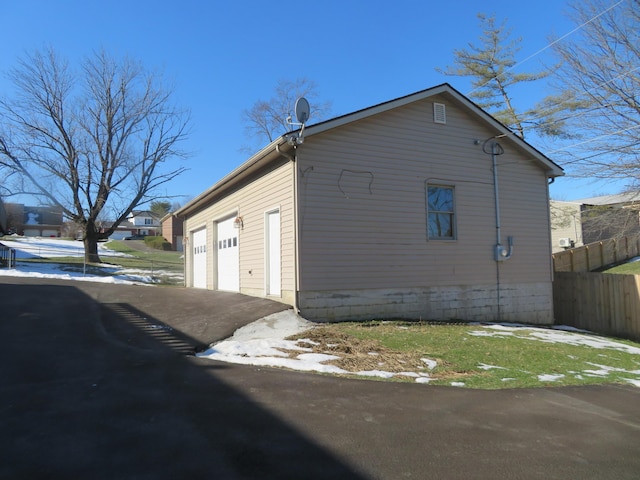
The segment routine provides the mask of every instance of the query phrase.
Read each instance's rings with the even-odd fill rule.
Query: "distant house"
[[[141,235],[153,235],[151,236],[159,235],[161,231],[160,217],[153,212],[146,210],[144,211],[132,211],[126,220],[137,229],[137,233]]]
[[[4,203],[6,233],[16,233],[20,235],[31,236],[57,237],[61,236],[61,231],[63,223],[63,215],[62,208],[55,206],[29,206],[17,203]]]
[[[561,168],[450,86],[445,84],[300,129],[278,138],[175,213],[185,219],[185,279],[188,287],[224,290],[273,299],[296,307],[306,319],[321,321],[403,318],[431,320],[523,321],[543,324],[553,322],[550,218],[548,180],[564,174]]]
[[[132,211],[128,216],[126,220],[120,223],[114,232],[109,238],[115,240],[121,240],[129,236],[136,235],[155,236],[161,234],[162,229],[159,216],[152,212],[147,210],[141,210],[139,211]],[[103,223],[105,228],[111,225],[107,222]]]
[[[162,236],[171,244],[173,251],[183,251],[183,220],[172,213],[170,213],[161,218],[162,232]]]
[[[551,200],[552,245],[554,253],[569,248],[576,247],[612,238],[640,234],[640,192],[626,192],[618,194],[597,196],[566,202]]]
[[[582,204],[578,202],[571,202],[551,200],[550,203],[551,225],[552,241],[552,253],[559,252],[571,248],[582,246],[584,244],[583,240],[582,221],[581,217],[582,213]]]

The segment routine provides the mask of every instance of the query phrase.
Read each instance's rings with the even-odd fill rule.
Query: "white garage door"
[[[217,267],[218,289],[222,290],[239,292],[239,242],[238,229],[234,228],[234,216],[226,220],[218,222],[217,227]]]
[[[193,237],[192,247],[193,251],[193,287],[198,288],[207,288],[207,256],[206,241],[207,237],[206,232],[206,228],[193,233],[192,237]]]

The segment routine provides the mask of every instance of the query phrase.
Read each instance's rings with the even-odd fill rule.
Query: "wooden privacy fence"
[[[627,275],[585,272],[580,273],[572,272],[555,273],[553,289],[555,324],[568,325],[602,334],[640,340],[640,275]]]
[[[556,253],[552,255],[553,261],[553,267],[555,272],[587,272],[599,269],[606,266],[618,263],[636,256],[640,256],[640,236],[635,235],[616,239],[610,239],[598,242]]]

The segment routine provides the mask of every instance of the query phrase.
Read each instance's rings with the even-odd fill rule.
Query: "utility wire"
[[[518,62],[514,65],[503,72],[501,74],[479,86],[467,93],[468,96],[479,89],[484,87],[494,80],[513,70],[519,66],[550,48],[557,43],[563,40],[577,31],[596,20],[598,18],[619,5],[626,0],[619,0],[618,2],[601,12],[595,16],[554,41],[530,55],[523,60]]]
[[[547,45],[517,63],[494,78],[468,92],[467,95],[471,94],[487,85],[492,81],[502,76],[511,71],[562,41],[571,35],[593,22],[625,1],[626,0],[619,0],[617,2]],[[589,90],[579,93],[574,94],[560,102],[553,104],[556,106],[560,106],[578,98],[584,95],[587,95],[612,82],[628,76],[637,71],[640,70],[640,66],[625,72],[623,72],[617,76],[600,84]],[[550,155],[582,145],[615,135],[639,128],[640,125],[624,129],[580,142],[549,152]],[[593,109],[588,112],[579,112],[574,115],[569,115],[548,123],[550,125],[579,117],[609,106],[603,105]],[[528,123],[533,123],[544,118],[543,114],[553,112],[552,106],[535,117],[524,120]],[[601,152],[597,154],[567,162],[567,164],[575,163],[584,160],[609,153],[615,150],[611,150],[606,152]],[[516,135],[516,132],[511,132],[507,135]]]
[[[589,143],[616,135],[640,128],[640,124],[631,127],[619,130],[618,131],[602,135],[580,142],[549,152],[550,155],[559,152],[566,150],[585,144]]]

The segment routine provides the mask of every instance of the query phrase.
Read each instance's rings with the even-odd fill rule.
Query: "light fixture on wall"
[[[234,221],[233,223],[233,227],[237,229],[242,229],[243,227],[243,219],[241,216],[237,216]]]

